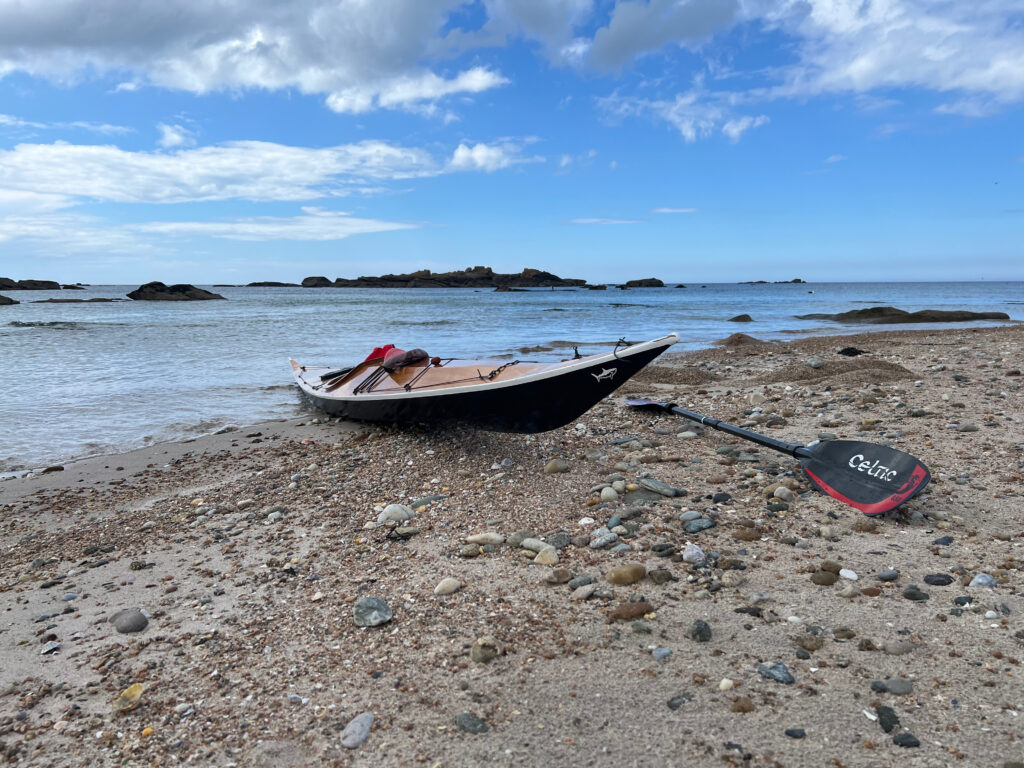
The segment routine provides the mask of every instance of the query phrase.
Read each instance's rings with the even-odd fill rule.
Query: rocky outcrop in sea
[[[168,286],[158,280],[143,285],[126,295],[131,299],[139,301],[186,301],[224,299],[221,295],[187,284],[176,284]]]
[[[879,306],[833,314],[817,313],[794,316],[798,319],[827,320],[848,323],[883,324],[939,322],[943,323],[982,320],[1008,320],[1010,315],[1000,312],[976,312],[964,310],[947,311],[930,309],[911,312],[888,306]]]
[[[442,273],[434,273],[427,269],[405,274],[388,274],[380,276],[362,276],[354,279],[338,278],[333,282],[322,276],[307,277],[302,282],[302,287],[391,288],[424,288],[428,287],[443,288],[497,288],[582,287],[587,281],[580,279],[563,278],[543,270],[528,268],[517,274],[496,273],[491,267],[475,266],[465,270]]]

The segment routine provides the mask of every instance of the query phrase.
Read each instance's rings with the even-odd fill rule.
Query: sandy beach
[[[13,765],[290,765],[873,766],[1023,766],[1024,501],[1024,326],[889,332],[773,343],[737,336],[708,350],[667,356],[564,430],[531,436],[342,424],[316,415],[66,464],[63,469],[0,483],[0,760]],[[834,438],[886,442],[925,461],[934,476],[926,492],[889,516],[873,519],[811,490],[794,460],[672,416],[629,409],[625,398],[666,400],[797,443]]]

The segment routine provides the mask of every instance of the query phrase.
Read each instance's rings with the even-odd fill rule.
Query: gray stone
[[[582,586],[594,583],[594,577],[589,575],[581,575],[570,580],[567,585],[571,590],[575,590]]]
[[[528,530],[519,530],[509,536],[506,543],[512,547],[521,547],[524,541],[527,539],[533,538],[534,535],[532,531]]]
[[[898,695],[906,695],[912,693],[913,685],[912,681],[902,678],[892,678],[885,680],[884,684],[888,692]]]
[[[915,748],[920,746],[920,741],[912,734],[908,732],[903,732],[893,737],[893,743],[900,747],[909,748]]]
[[[358,715],[349,722],[341,733],[341,744],[344,748],[353,749],[361,745],[369,736],[374,719],[372,712],[365,712]]]
[[[913,584],[905,588],[902,593],[903,597],[908,600],[918,602],[923,602],[929,600],[929,595]]]
[[[789,671],[785,664],[780,661],[770,664],[759,664],[757,670],[762,677],[776,681],[785,684],[793,684],[795,679]]]
[[[660,661],[666,661],[670,657],[672,652],[671,649],[663,647],[660,647],[653,649],[652,653],[653,659]]]
[[[653,478],[642,478],[638,480],[638,485],[645,489],[666,497],[675,497],[677,494],[676,489],[669,485]]]
[[[822,360],[818,358],[811,358],[806,363],[807,367],[814,369],[821,369],[824,364]]]
[[[60,642],[56,641],[50,641],[45,644],[40,651],[41,655],[49,655],[58,651],[62,647]]]
[[[470,713],[462,713],[456,717],[456,723],[459,729],[468,733],[477,735],[489,732],[489,725],[482,719]]]
[[[680,515],[679,518],[683,523],[693,520],[697,519],[701,517],[701,513],[696,510],[688,510]]]
[[[708,623],[700,619],[694,620],[690,633],[690,638],[700,643],[709,642],[712,638],[712,630]]]
[[[687,533],[695,533],[715,527],[716,525],[715,521],[709,518],[703,517],[699,517],[699,518],[686,522],[684,526],[684,531]]]
[[[109,621],[119,633],[134,633],[143,631],[148,625],[148,618],[138,609],[125,609],[116,613],[110,617]]]
[[[377,525],[384,525],[404,522],[413,518],[415,514],[413,510],[405,505],[397,504],[389,504],[384,509],[377,517]],[[278,519],[282,516],[278,515]]]
[[[885,706],[876,706],[876,712],[880,726],[884,732],[889,733],[900,724],[899,718],[891,707]]]
[[[997,586],[995,579],[990,575],[986,573],[979,573],[973,577],[969,585],[971,587],[993,588]]]
[[[687,563],[699,565],[706,562],[706,555],[700,547],[692,543],[688,542],[682,554],[682,560]]]
[[[564,459],[556,458],[548,462],[545,466],[543,470],[545,474],[550,474],[563,473],[569,471],[569,465]]]
[[[899,577],[899,571],[892,569],[888,569],[882,571],[877,574],[877,578],[881,581],[886,582],[891,582],[896,581]]]
[[[357,600],[353,607],[353,617],[356,625],[362,627],[371,627],[383,625],[392,619],[393,613],[389,605],[382,599],[375,597],[362,597]]]

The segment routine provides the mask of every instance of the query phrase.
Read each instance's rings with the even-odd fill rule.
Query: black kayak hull
[[[327,413],[347,420],[394,424],[429,423],[461,424],[492,431],[534,433],[557,429],[572,422],[614,391],[667,349],[675,340],[674,336],[664,344],[633,352],[621,351],[616,355],[595,356],[593,364],[573,368],[563,373],[501,387],[484,384],[454,392],[413,393],[385,398],[359,395],[343,398],[323,396],[302,387],[303,393],[313,406]],[[607,374],[612,367],[615,374]]]

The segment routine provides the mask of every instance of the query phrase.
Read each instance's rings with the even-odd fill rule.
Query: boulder
[[[321,276],[311,276],[303,279],[301,283],[301,287],[314,287],[318,288],[323,287],[332,287],[332,282],[325,277]]]
[[[744,314],[746,313],[729,318],[728,322],[752,322],[753,318],[748,314]]]
[[[626,281],[625,286],[628,288],[665,287],[664,282],[659,279],[651,277],[653,278],[646,278]]]
[[[45,280],[18,280],[16,288],[22,290],[59,290],[61,286],[58,282]]]
[[[601,284],[597,285],[588,285],[586,286],[588,290],[607,290],[607,285]]]
[[[9,278],[4,277],[0,277],[0,290],[4,289],[9,290],[14,290],[18,289],[17,282]]]
[[[176,284],[168,286],[161,282],[155,281],[142,285],[137,289],[127,294],[128,298],[140,301],[188,301],[201,300],[224,299],[221,295],[187,284]]]
[[[21,303],[6,296],[0,295],[0,306],[9,305],[13,305]]]
[[[796,316],[797,319],[824,320],[846,323],[875,324],[897,324],[939,322],[960,322],[982,320],[1009,320],[1009,315],[1001,312],[977,312],[962,310],[925,310],[910,312],[889,306],[878,306],[834,314],[818,313]]]

